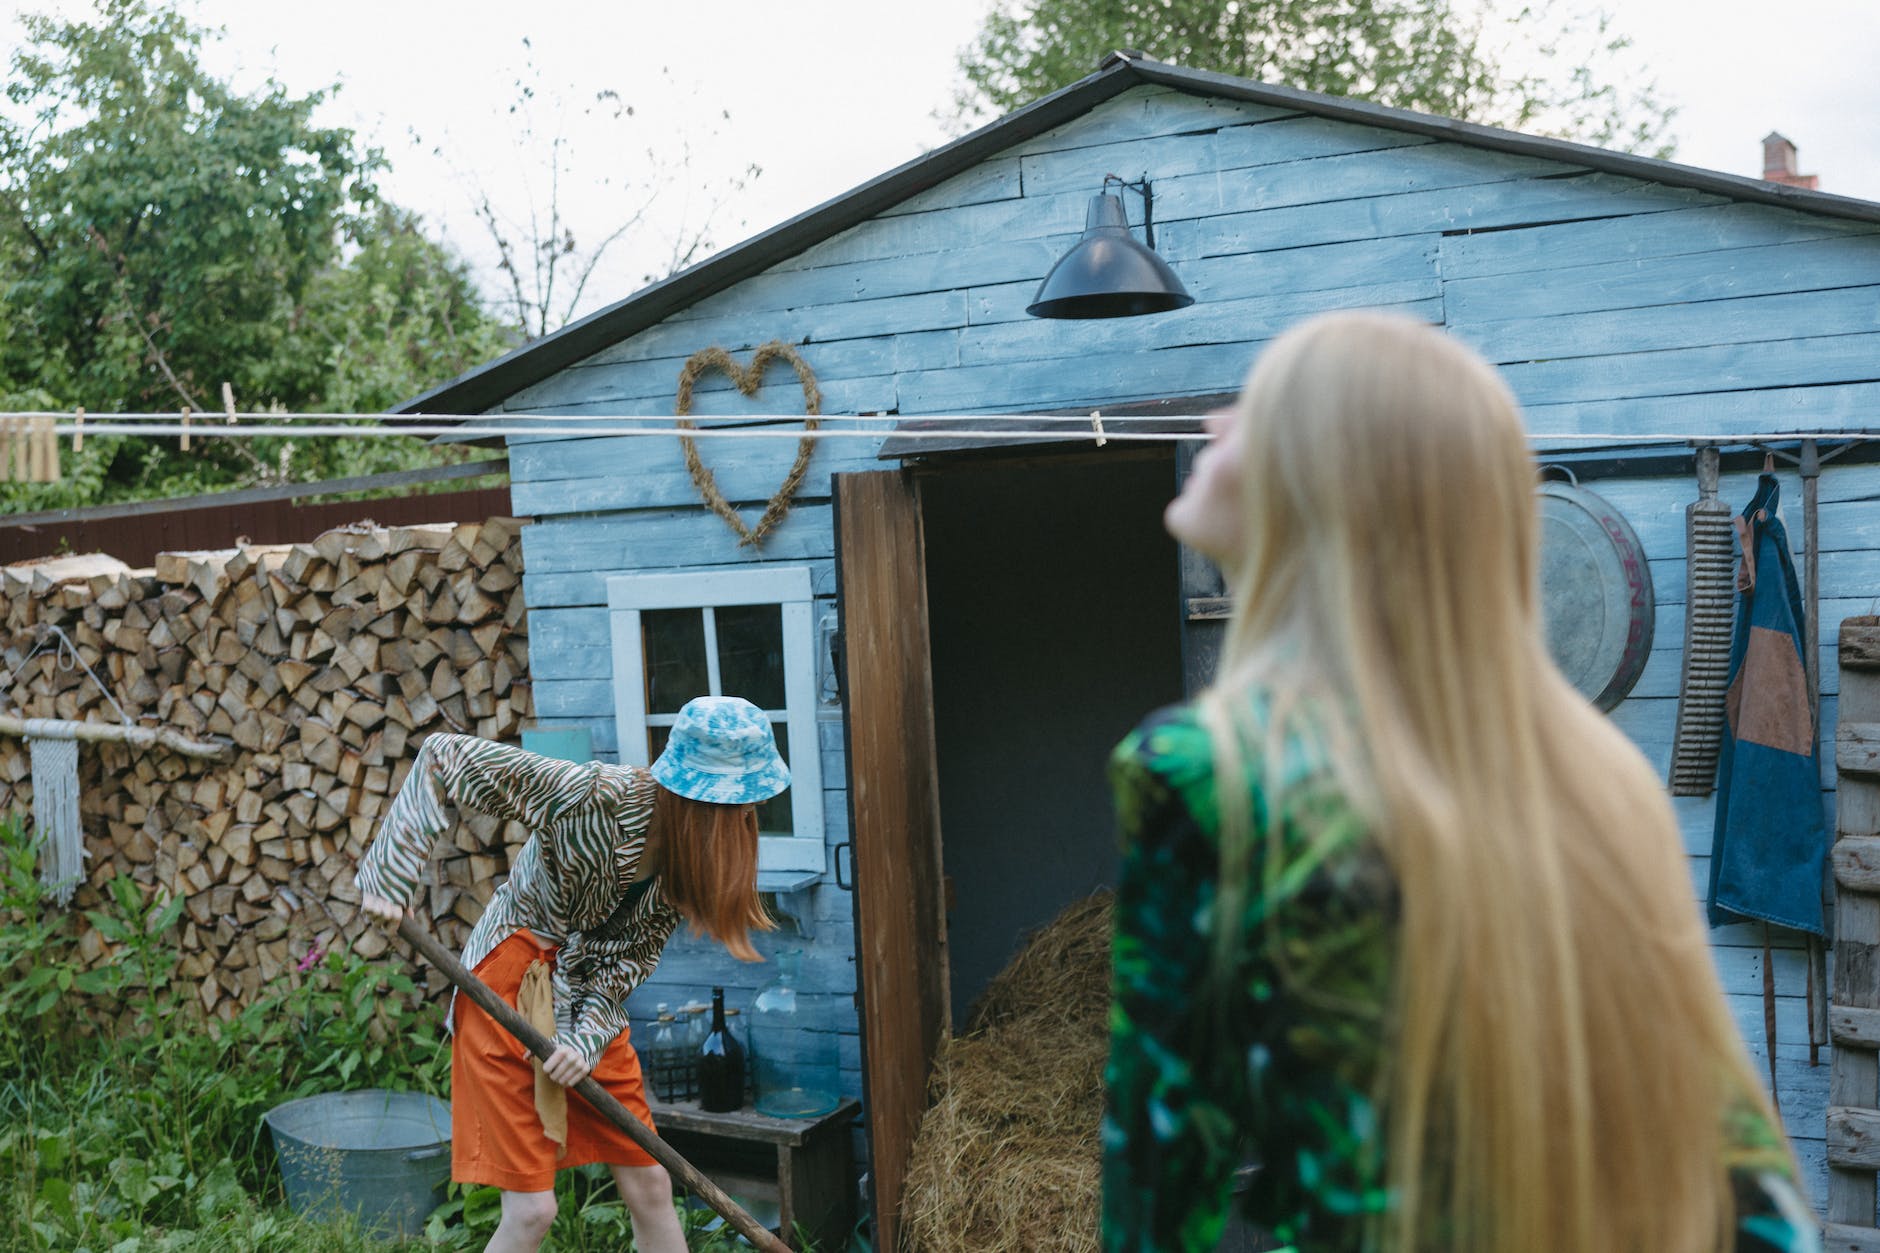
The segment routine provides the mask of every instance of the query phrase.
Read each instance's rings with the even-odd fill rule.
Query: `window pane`
[[[719,607],[715,611],[722,694],[742,697],[767,710],[782,710],[785,706],[785,695],[781,606],[776,604]]]
[[[794,835],[792,818],[791,791],[787,790],[778,796],[757,806],[757,819],[760,832],[767,835]],[[787,764],[790,759],[787,730],[783,724],[772,724],[780,753]]]
[[[709,686],[702,613],[697,609],[641,611],[641,620],[646,673],[648,714],[675,713],[692,697],[709,694]]]

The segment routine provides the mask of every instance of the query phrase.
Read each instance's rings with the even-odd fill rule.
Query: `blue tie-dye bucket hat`
[[[658,783],[681,797],[718,804],[739,804],[763,802],[783,792],[790,784],[790,771],[778,752],[769,719],[753,703],[738,697],[706,696],[688,701],[677,714],[665,749],[649,769]]]

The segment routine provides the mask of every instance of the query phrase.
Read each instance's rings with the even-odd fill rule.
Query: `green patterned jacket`
[[[1209,737],[1191,706],[1175,706],[1152,715],[1116,749],[1110,768],[1124,840],[1115,921],[1112,1035],[1104,1143],[1102,1242],[1107,1253],[1212,1252],[1220,1241],[1239,1174],[1247,1220],[1303,1253],[1346,1253],[1364,1248],[1365,1220],[1390,1208],[1379,1116],[1371,1098],[1381,1059],[1392,968],[1395,886],[1347,807],[1319,804],[1303,822],[1286,815],[1275,853],[1259,838],[1240,930],[1236,1010],[1217,1021],[1206,987],[1211,977],[1220,826]],[[1796,1189],[1779,1133],[1749,1106],[1727,1112],[1737,1184],[1739,1253],[1811,1253],[1819,1248],[1818,1228]],[[1257,831],[1268,823],[1267,796],[1255,793],[1251,810]]]

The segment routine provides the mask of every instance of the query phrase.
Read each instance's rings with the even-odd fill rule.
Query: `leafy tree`
[[[30,16],[4,85],[10,113],[0,121],[0,404],[100,412],[222,410],[221,383],[229,383],[242,409],[265,411],[366,410],[386,406],[498,352],[504,342],[457,261],[420,232],[416,218],[380,203],[374,183],[384,161],[346,130],[313,124],[323,92],[297,97],[273,80],[248,95],[203,70],[198,57],[208,33],[150,0],[99,0],[89,21]],[[90,439],[80,455],[67,452],[66,483],[3,489],[0,500],[22,508],[209,490],[255,482],[310,478],[450,457],[413,440],[201,440],[185,455],[176,440]]]
[[[367,413],[384,409],[501,354],[516,344],[518,336],[487,309],[464,261],[425,234],[420,216],[393,205],[381,204],[349,225],[350,256],[313,276],[296,329],[300,351],[323,366],[319,403],[327,411]]]
[[[1139,49],[1156,59],[1200,69],[1661,156],[1671,154],[1670,109],[1659,99],[1655,84],[1623,63],[1630,46],[1603,12],[1564,9],[1554,0],[1538,0],[1498,19],[1453,0],[999,0],[958,60],[963,82],[956,92],[953,120],[961,129],[1084,78],[1113,49]]]

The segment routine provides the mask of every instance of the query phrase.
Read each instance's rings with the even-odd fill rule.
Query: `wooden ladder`
[[[1880,1171],[1880,616],[1844,619],[1839,639],[1840,695],[1837,741],[1837,832],[1833,852],[1835,887],[1834,934],[1835,971],[1830,1003],[1830,1028],[1833,1050],[1827,1129],[1829,1176],[1825,1233],[1825,1248],[1843,1253],[1880,1253],[1880,1230],[1876,1230],[1876,1171]]]

